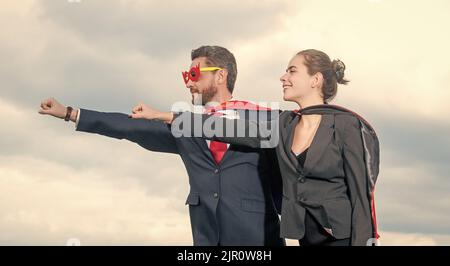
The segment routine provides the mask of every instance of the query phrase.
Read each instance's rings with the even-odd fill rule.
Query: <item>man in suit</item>
[[[280,228],[277,210],[281,201],[281,179],[274,149],[264,150],[231,145],[215,141],[207,141],[201,138],[177,138],[172,135],[170,126],[160,121],[152,121],[141,119],[131,119],[129,115],[120,113],[108,113],[62,106],[55,99],[51,98],[43,101],[39,112],[75,122],[77,131],[87,132],[120,139],[127,139],[151,151],[180,154],[189,176],[190,192],[186,199],[189,209],[194,245],[284,245],[284,240],[280,238]],[[237,66],[233,54],[223,47],[215,46],[203,46],[191,52],[191,71],[182,73],[185,83],[192,95],[192,104],[203,105],[210,103],[225,103],[230,102],[237,74]],[[265,112],[270,114],[265,117],[271,117],[272,111],[257,107],[255,108],[237,108],[236,112],[242,117],[254,117],[255,112],[259,114]]]

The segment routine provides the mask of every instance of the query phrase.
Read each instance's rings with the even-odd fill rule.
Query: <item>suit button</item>
[[[216,191],[213,195],[215,199],[216,197],[216,200],[219,196],[219,195]]]
[[[214,172],[216,174],[220,171],[217,169],[215,169]]]
[[[303,197],[298,197],[298,201],[303,202],[307,201],[307,199]]]
[[[306,181],[305,178],[301,177],[300,176],[297,180],[301,183],[304,183]]]

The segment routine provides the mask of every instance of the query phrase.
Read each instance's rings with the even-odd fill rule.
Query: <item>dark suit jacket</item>
[[[224,130],[220,133],[222,137],[203,135],[207,138],[256,148],[261,147],[261,140],[269,140],[270,136],[261,136],[259,129],[264,123],[264,128],[279,127],[279,141],[269,141],[276,149],[283,180],[283,195],[281,225],[281,236],[286,238],[301,239],[305,233],[304,219],[306,210],[332,235],[338,239],[351,238],[352,245],[365,245],[368,240],[374,237],[373,225],[364,157],[364,148],[361,135],[361,127],[358,118],[348,113],[323,113],[321,122],[308,152],[304,166],[300,166],[296,157],[291,150],[295,126],[299,121],[300,115],[292,111],[285,111],[280,113],[279,124],[265,125],[267,123],[237,119],[233,120],[210,116],[187,113],[176,114],[174,123],[198,119],[213,125],[218,124],[224,124]],[[226,128],[236,127],[243,126],[247,135],[238,137],[227,134]]]
[[[172,135],[170,127],[162,122],[139,119],[130,119],[127,114],[115,113],[107,113],[81,109],[77,130],[131,141],[151,151],[180,154],[189,176],[190,191],[186,201],[189,206],[190,216],[194,245],[284,245],[284,240],[280,238],[280,227],[279,220],[275,206],[277,197],[281,204],[281,178],[277,167],[271,167],[276,161],[275,151],[231,145],[221,161],[220,165],[216,165],[205,140],[201,138],[176,138]],[[257,111],[240,111],[246,114]]]

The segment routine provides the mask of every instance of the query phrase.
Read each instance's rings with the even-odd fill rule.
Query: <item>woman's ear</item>
[[[318,72],[312,76],[312,82],[311,87],[316,88],[321,88],[323,84],[323,76],[321,72]]]

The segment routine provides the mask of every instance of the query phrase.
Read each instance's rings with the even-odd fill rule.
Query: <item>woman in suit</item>
[[[328,107],[328,103],[336,96],[338,84],[348,84],[344,76],[345,64],[339,60],[330,60],[329,56],[321,51],[311,49],[300,51],[290,60],[285,74],[281,76],[284,100],[294,102],[299,105],[299,110],[281,112],[277,120],[279,137],[274,145],[277,151],[278,163],[283,177],[283,198],[281,216],[281,237],[299,240],[300,245],[305,246],[315,245],[334,246],[364,245],[377,236],[372,193],[371,189],[378,173],[378,143],[375,133],[365,120],[348,110],[334,106]],[[160,119],[171,123],[188,116],[186,121],[191,121],[196,116],[201,116],[200,120],[215,124],[238,126],[239,120],[244,120],[246,136],[229,136],[224,129],[223,134],[203,134],[203,137],[224,142],[255,147],[262,147],[261,142],[264,138],[257,132],[250,133],[255,127],[254,121],[239,119],[232,120],[209,114],[195,114],[187,112],[178,114],[160,112],[143,105],[133,108],[134,118]],[[364,129],[375,136],[375,142],[368,143],[363,134]],[[374,150],[375,160],[368,158],[370,149]],[[261,123],[257,123],[256,127],[261,127]]]

